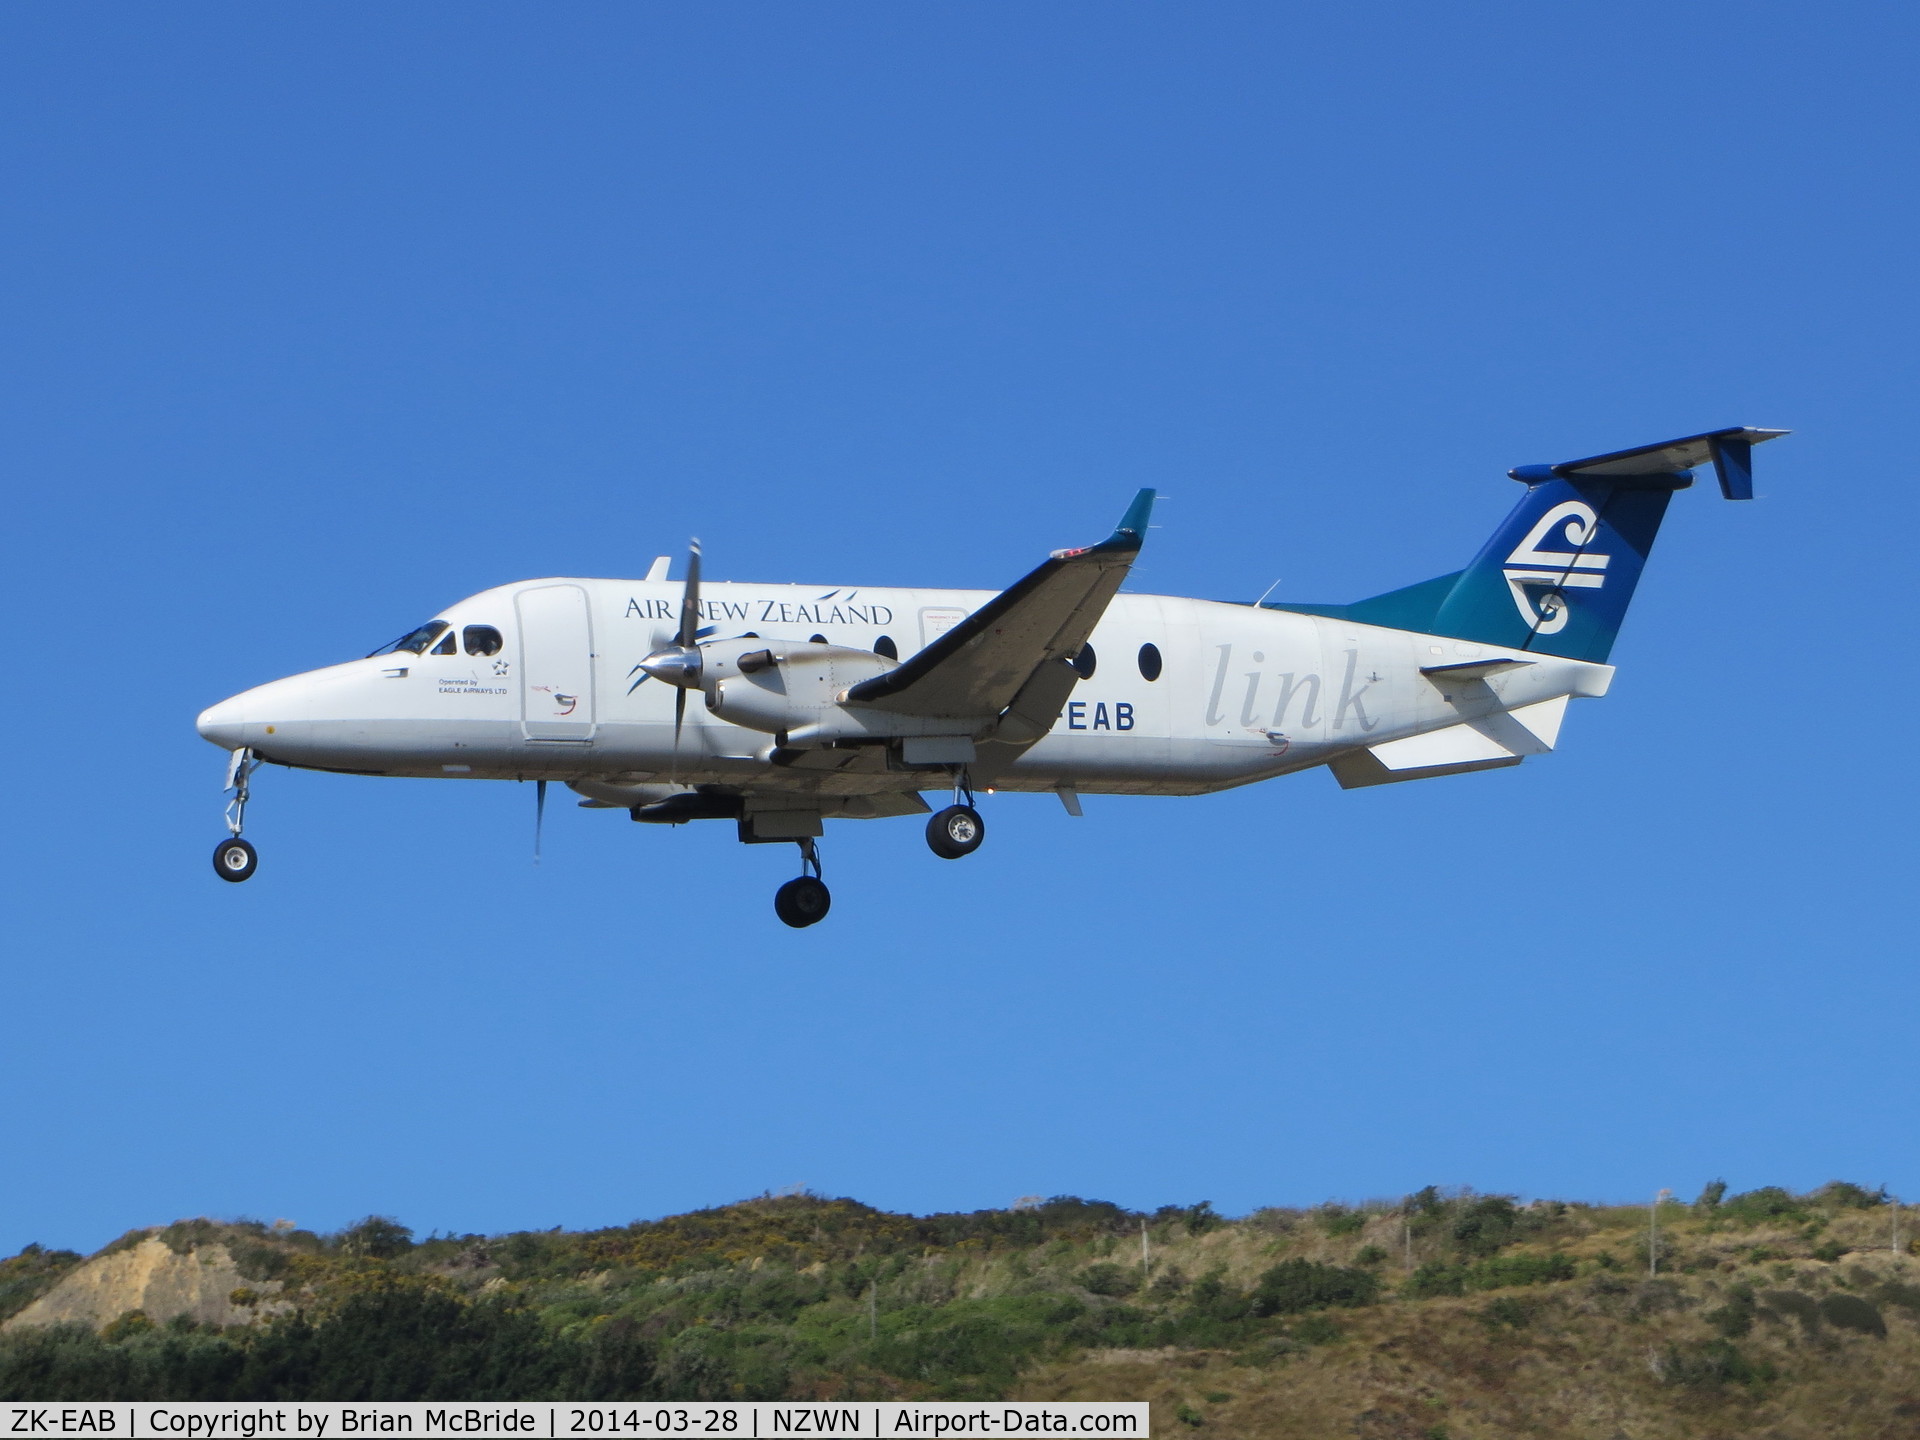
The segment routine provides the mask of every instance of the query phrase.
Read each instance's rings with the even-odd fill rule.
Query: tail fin
[[[1751,499],[1750,446],[1789,432],[1734,428],[1556,465],[1519,467],[1508,473],[1529,486],[1527,493],[1466,570],[1344,606],[1285,606],[1281,607],[1588,661],[1605,662],[1673,492],[1693,484],[1692,468],[1712,460],[1727,499]]]

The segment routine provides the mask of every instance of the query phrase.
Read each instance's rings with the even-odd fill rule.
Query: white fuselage
[[[497,653],[386,653],[271,682],[215,706],[200,717],[200,732],[229,750],[247,746],[269,761],[330,770],[418,777],[565,780],[624,804],[621,787],[664,781],[836,792],[832,778],[772,764],[770,736],[719,720],[691,693],[676,763],[673,688],[644,678],[638,662],[674,637],[682,589],[678,582],[548,578],[486,590],[441,612],[456,637],[475,625],[499,631]],[[1120,593],[1092,633],[1093,671],[1080,681],[1051,730],[991,783],[1000,789],[1184,795],[1217,790],[1324,764],[1344,755],[1568,696],[1604,694],[1610,667],[1249,605]],[[990,599],[995,592],[720,583],[705,586],[698,606],[703,639],[756,635],[797,645],[818,637],[838,646],[910,656]],[[1421,669],[1508,657],[1526,658],[1528,665],[1469,684],[1445,685]],[[1148,645],[1159,653],[1159,674],[1150,680],[1140,658]],[[905,773],[899,790],[942,783]]]

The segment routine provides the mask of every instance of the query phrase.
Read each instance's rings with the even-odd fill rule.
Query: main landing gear
[[[778,918],[791,928],[806,928],[825,918],[831,906],[831,894],[820,877],[821,867],[815,842],[809,837],[798,841],[805,873],[785,883],[776,892],[774,906]]]
[[[957,859],[973,853],[982,844],[985,834],[984,820],[974,806],[974,797],[967,772],[962,768],[955,771],[954,802],[931,817],[926,828],[927,843],[933,852],[942,858]]]
[[[257,853],[252,845],[241,838],[245,810],[250,794],[250,774],[262,763],[254,758],[250,749],[242,748],[233,752],[224,788],[234,793],[226,808],[225,819],[231,836],[216,847],[213,857],[214,871],[225,881],[236,883],[250,879],[257,867]]]

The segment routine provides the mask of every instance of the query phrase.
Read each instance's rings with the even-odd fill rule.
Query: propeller
[[[696,644],[699,616],[699,591],[701,552],[699,541],[696,537],[691,540],[687,573],[681,609],[678,643],[682,658],[692,664],[683,667],[684,680],[676,692],[671,775],[677,780],[678,757],[687,695],[686,682],[698,683],[700,672],[700,655]]]
[[[697,640],[699,629],[699,595],[701,552],[699,541],[695,538],[691,542],[676,643],[658,648],[643,659],[638,667],[647,675],[675,686],[672,776],[677,780],[678,759],[688,690],[699,686],[702,663]]]

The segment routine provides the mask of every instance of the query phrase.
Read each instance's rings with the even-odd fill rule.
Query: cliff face
[[[99,1255],[66,1274],[49,1290],[0,1327],[7,1330],[66,1323],[81,1323],[97,1328],[131,1311],[140,1311],[157,1324],[183,1315],[200,1324],[226,1325],[247,1324],[290,1307],[269,1297],[280,1288],[279,1282],[245,1279],[225,1245],[218,1243],[199,1245],[182,1254],[151,1235],[128,1248]],[[236,1305],[231,1297],[239,1289],[262,1297],[253,1305]]]

